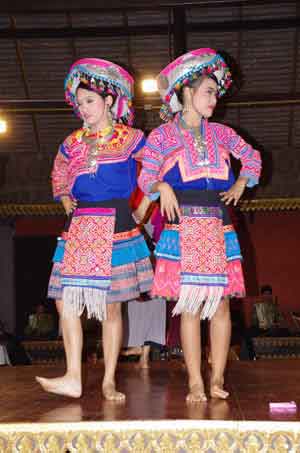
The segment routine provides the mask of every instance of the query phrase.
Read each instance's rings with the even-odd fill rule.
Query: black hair
[[[91,87],[90,85],[85,83],[81,81],[78,86],[76,90],[76,94],[78,90],[79,89],[83,89],[92,92],[96,93],[103,99],[104,99],[109,96],[111,96],[113,100],[112,105],[114,104],[116,97],[117,96],[115,96],[109,92],[108,91],[108,87],[106,82],[103,82],[104,88],[103,92],[99,92]]]
[[[182,105],[183,107],[184,103],[184,89],[185,87],[194,88],[198,87],[205,78],[209,78],[216,82],[218,86],[218,81],[215,75],[213,74],[204,74],[203,76],[200,72],[199,74],[195,73],[195,78],[191,80],[189,80],[187,84],[182,85],[178,91],[175,88],[175,92],[179,101]]]
[[[260,290],[261,294],[268,293],[272,294],[272,286],[268,285],[263,285]]]
[[[217,54],[219,54],[223,59],[230,70],[232,82],[230,86],[226,91],[225,95],[223,96],[230,97],[231,97],[235,95],[241,89],[244,82],[244,74],[243,74],[241,69],[234,57],[231,55],[226,51],[222,49],[217,49]]]

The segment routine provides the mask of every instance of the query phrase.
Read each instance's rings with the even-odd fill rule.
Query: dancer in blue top
[[[144,145],[143,132],[130,127],[133,117],[131,105],[133,89],[133,79],[124,69],[113,63],[98,59],[81,59],[72,66],[65,85],[67,101],[84,121],[84,126],[70,135],[59,148],[52,174],[53,191],[55,199],[61,201],[69,218],[64,232],[58,243],[49,284],[48,296],[54,298],[60,315],[67,363],[66,375],[54,379],[36,378],[46,391],[80,398],[82,391],[81,371],[82,333],[80,316],[85,308],[89,317],[93,316],[102,322],[103,346],[105,370],[102,386],[104,398],[111,400],[125,400],[125,395],[117,391],[115,385],[115,372],[122,339],[121,302],[135,299],[142,293],[149,291],[152,281],[152,269],[145,241],[134,221],[130,207],[129,198],[136,186],[136,163],[133,155]]]

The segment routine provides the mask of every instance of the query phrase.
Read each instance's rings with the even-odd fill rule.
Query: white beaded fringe
[[[80,317],[86,307],[87,311],[87,318],[91,318],[93,317],[100,321],[106,320],[106,301],[107,291],[101,290],[97,288],[69,287],[64,287],[63,290],[62,301],[63,299],[63,317]]]
[[[202,286],[182,285],[181,287],[179,299],[177,303],[172,312],[173,316],[178,314],[185,313],[190,313],[194,315],[202,308],[201,313],[201,319],[211,319],[217,310],[219,304],[222,298],[224,289],[223,287],[213,286]]]

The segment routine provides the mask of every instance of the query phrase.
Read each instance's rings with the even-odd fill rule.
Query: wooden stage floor
[[[78,442],[78,432],[86,439],[87,445],[97,442],[97,431],[120,433],[126,425],[126,436],[137,431],[151,437],[155,429],[165,433],[174,429],[201,435],[202,430],[214,430],[215,442],[219,434],[233,435],[231,442],[226,436],[224,443],[241,442],[240,429],[248,433],[259,433],[255,442],[271,442],[270,434],[281,432],[280,436],[286,436],[284,443],[292,448],[300,447],[300,412],[272,414],[269,410],[269,402],[295,401],[300,409],[300,360],[279,360],[233,361],[229,362],[226,379],[226,387],[232,396],[226,401],[210,400],[206,403],[190,405],[185,404],[186,384],[186,374],[181,361],[172,361],[152,362],[150,370],[138,370],[133,363],[120,363],[118,370],[118,388],[128,396],[125,404],[119,404],[104,401],[101,396],[100,385],[103,369],[102,364],[85,366],[84,375],[84,395],[77,400],[45,393],[34,380],[35,375],[53,377],[63,373],[63,366],[0,367],[0,451],[14,451],[11,443],[16,442],[20,433],[19,442],[34,442],[28,451],[51,438],[58,449],[51,448],[44,451],[86,451],[74,447],[73,442]],[[120,442],[111,450],[86,448],[87,451],[119,452]],[[159,449],[147,450],[146,447],[139,450],[125,450],[123,451],[155,452],[163,451]],[[170,444],[170,450],[166,446],[165,451],[174,451],[175,446]],[[73,437],[67,441],[64,436],[70,436],[72,431]],[[283,451],[300,451],[285,448]],[[248,451],[236,447],[236,451]],[[238,438],[233,434],[239,432]],[[281,451],[271,449],[266,451]],[[206,451],[204,447],[200,451]]]

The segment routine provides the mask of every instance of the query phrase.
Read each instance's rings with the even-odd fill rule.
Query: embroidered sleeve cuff
[[[151,190],[153,186],[157,181],[152,178],[149,178],[149,175],[143,169],[138,178],[138,185],[142,192],[149,197],[150,197],[155,194],[151,192]]]
[[[61,197],[66,196],[72,196],[68,193],[55,193],[53,196],[54,201],[60,202],[61,201]]]
[[[240,176],[245,177],[249,178],[248,179],[246,186],[247,188],[251,188],[258,184],[259,180],[259,178],[252,174],[250,174],[246,172],[242,172],[241,171]]]
[[[153,186],[159,182],[159,180],[155,180],[154,182],[153,180],[147,184],[148,194],[147,194],[149,198],[153,201],[157,200],[160,196],[160,192],[159,191],[153,192],[152,191]]]
[[[148,197],[149,197],[151,201],[155,201],[160,197],[160,193],[158,192],[151,193],[153,192],[149,193]]]

